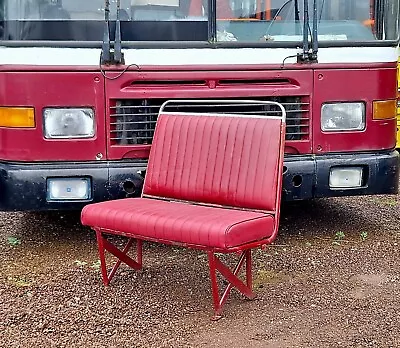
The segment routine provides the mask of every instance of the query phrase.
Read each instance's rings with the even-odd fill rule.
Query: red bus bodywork
[[[283,70],[279,64],[255,65],[242,65],[140,66],[140,71],[134,66],[114,80],[124,67],[109,67],[103,76],[98,66],[64,66],[6,65],[0,66],[0,105],[12,107],[26,106],[35,108],[35,129],[0,128],[0,210],[32,210],[77,209],[91,202],[139,195],[151,144],[122,144],[115,135],[116,108],[138,109],[144,102],[154,113],[162,102],[171,99],[269,99],[296,104],[301,120],[293,138],[287,133],[283,191],[285,200],[350,195],[396,193],[398,186],[398,154],[395,150],[396,117],[373,120],[373,101],[397,99],[396,61],[381,63],[335,63],[287,64]],[[43,135],[43,108],[48,107],[92,107],[95,111],[95,137],[87,139],[46,139]],[[366,127],[363,131],[321,132],[321,107],[324,102],[364,101],[366,108]],[[90,198],[83,201],[52,201],[48,196],[48,178],[88,177],[91,184]],[[332,167],[360,166],[363,170],[361,187],[349,189],[330,189],[329,177]]]

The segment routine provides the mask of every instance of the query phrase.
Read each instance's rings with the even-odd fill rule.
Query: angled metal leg
[[[106,287],[109,283],[109,278],[108,278],[106,262],[105,257],[105,251],[103,242],[103,238],[101,234],[101,231],[96,229],[96,231],[95,229],[98,246],[99,256],[101,264],[101,270],[103,282]]]
[[[213,317],[212,320],[217,320],[221,318],[221,306],[219,296],[219,290],[216,271],[216,257],[214,253],[212,252],[208,252],[209,265],[210,273],[211,286],[213,299],[214,311],[215,312]]]
[[[127,254],[135,240],[136,239],[130,238],[122,251],[118,249],[115,245],[111,244],[108,240],[104,238],[101,229],[95,229],[98,244],[99,254],[101,265],[101,270],[103,282],[106,286],[110,283],[120,265],[123,262],[132,268],[139,271],[142,267],[142,240],[136,240],[137,255],[137,259],[136,261],[131,258]],[[108,274],[106,262],[105,257],[105,250],[106,250],[115,256],[118,260],[113,267],[110,273]]]
[[[210,275],[214,308],[214,315],[211,320],[216,320],[221,319],[222,309],[233,287],[235,288],[249,299],[253,299],[255,295],[252,290],[252,281],[251,258],[251,249],[243,251],[236,266],[232,272],[229,268],[218,259],[214,252],[210,251],[208,253],[210,271]],[[219,294],[219,290],[216,272],[217,270],[225,277],[228,283],[221,297]],[[246,283],[238,278],[238,274],[245,261],[246,263]]]
[[[245,251],[246,255],[246,277],[247,287],[250,289],[252,289],[252,260],[251,249],[249,249]]]

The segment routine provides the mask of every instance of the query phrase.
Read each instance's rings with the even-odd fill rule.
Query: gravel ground
[[[101,282],[95,238],[93,233],[80,225],[78,215],[0,213],[0,250],[1,254],[0,285],[0,347],[256,347],[400,347],[399,329],[400,261],[398,244],[400,243],[399,196],[383,196],[318,200],[286,205],[283,210],[280,234],[275,243],[264,251],[258,250],[254,253],[254,280],[257,297],[254,301],[245,300],[233,290],[224,312],[225,316],[219,322],[211,322],[211,297],[208,278],[207,260],[201,252],[150,244],[144,246],[144,270],[137,272],[123,267],[107,289]]]

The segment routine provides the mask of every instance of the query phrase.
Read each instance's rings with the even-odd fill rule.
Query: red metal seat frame
[[[167,244],[178,245],[190,248],[205,250],[208,255],[214,310],[213,320],[219,319],[222,313],[222,309],[232,289],[235,288],[250,300],[256,296],[252,289],[252,272],[251,249],[268,245],[276,238],[278,232],[280,209],[285,131],[285,111],[279,103],[265,102],[267,104],[274,104],[280,108],[281,112],[279,117],[262,116],[263,122],[274,120],[279,119],[279,126],[270,137],[275,137],[274,141],[279,142],[278,152],[268,154],[276,163],[275,173],[269,174],[274,176],[274,187],[271,192],[276,196],[272,197],[273,205],[270,209],[257,209],[253,207],[239,206],[222,206],[214,203],[180,200],[180,197],[154,196],[154,189],[149,188],[155,182],[148,182],[154,180],[151,173],[159,169],[153,167],[155,154],[158,144],[169,135],[162,134],[158,127],[158,123],[164,117],[176,117],[178,113],[166,113],[161,107],[149,160],[148,172],[145,181],[142,198],[126,198],[137,202],[141,199],[147,199],[156,200],[160,202],[171,201],[183,204],[188,204],[211,207],[217,209],[225,209],[241,211],[260,212],[274,217],[274,223],[271,231],[266,233],[266,237],[259,240],[251,240],[244,244],[227,247],[210,246],[206,244],[193,244],[178,240],[164,239],[157,235],[144,235],[139,232],[135,232],[110,228],[105,224],[99,223],[92,216],[92,221],[87,220],[93,207],[103,204],[113,208],[113,202],[107,202],[92,204],[84,208],[82,212],[82,223],[90,226],[95,230],[98,244],[102,277],[105,285],[109,284],[122,262],[139,271],[142,267],[142,240]],[[217,257],[216,253],[239,253],[239,258],[233,271]],[[128,241],[122,251],[104,237],[108,234],[120,235],[128,237]],[[213,115],[207,114],[199,115],[195,113],[184,113],[178,117],[238,117],[243,120],[257,117],[261,119],[261,116],[228,115]],[[108,273],[105,254],[106,250],[118,259],[110,272]],[[227,281],[227,285],[221,294],[217,278],[217,270]],[[127,253],[135,243],[136,247],[136,259],[131,258]],[[240,279],[239,274],[243,267],[245,268],[245,281]],[[208,141],[200,137],[195,141]],[[116,204],[123,202],[123,200],[118,200]],[[103,214],[107,214],[109,210],[105,210]]]

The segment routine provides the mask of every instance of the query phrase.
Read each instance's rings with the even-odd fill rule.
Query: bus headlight
[[[361,102],[353,102],[349,103],[330,103],[322,105],[321,114],[321,127],[322,131],[332,132],[335,131],[357,131],[365,129],[365,104]]]
[[[90,138],[94,136],[94,111],[90,108],[45,108],[43,112],[44,126],[44,134],[45,138]]]

